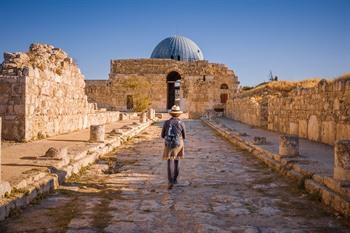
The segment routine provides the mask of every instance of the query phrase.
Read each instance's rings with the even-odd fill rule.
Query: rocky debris
[[[254,138],[254,144],[259,145],[263,145],[267,144],[267,142],[266,137],[262,137],[256,136]]]
[[[66,67],[73,64],[75,66],[73,59],[68,56],[63,50],[59,48],[55,48],[54,46],[46,44],[31,44],[28,52],[17,52],[13,53],[5,52],[4,55],[4,60],[0,67],[0,74],[4,75],[17,76],[27,76],[29,73],[29,69],[33,69],[37,68],[43,71],[46,69],[54,70],[56,74],[61,75]]]
[[[44,156],[42,157],[48,158],[59,159],[63,159],[67,157],[67,148],[65,147],[58,149],[54,147],[50,147],[46,152]]]
[[[112,130],[111,130],[110,134],[113,135],[123,134],[124,131],[121,129],[114,129]]]
[[[292,135],[281,135],[280,138],[279,151],[279,155],[284,156],[298,156],[299,154],[299,140],[298,136]]]
[[[350,140],[340,140],[336,142],[335,148],[335,152],[334,157],[335,155],[334,174],[334,178],[340,180],[347,182],[350,182]]]

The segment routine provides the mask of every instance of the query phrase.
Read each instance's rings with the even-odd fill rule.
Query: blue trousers
[[[168,178],[168,182],[171,184],[173,184],[177,182],[177,178],[179,174],[179,160],[173,160],[169,159],[168,161],[167,159],[167,164]]]

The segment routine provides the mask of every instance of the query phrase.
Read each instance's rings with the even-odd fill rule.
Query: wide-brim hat
[[[182,114],[183,113],[178,105],[174,105],[171,109],[172,110],[168,113],[173,116],[178,116]]]

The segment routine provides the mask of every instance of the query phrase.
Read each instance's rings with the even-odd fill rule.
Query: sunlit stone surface
[[[266,167],[253,156],[233,146],[218,136],[199,121],[185,121],[188,132],[188,138],[186,142],[186,157],[181,163],[179,183],[171,190],[167,190],[167,183],[165,162],[161,160],[162,147],[163,143],[159,136],[161,128],[159,124],[150,127],[146,132],[116,151],[116,155],[110,155],[89,168],[84,174],[71,180],[58,191],[37,205],[28,208],[20,215],[2,223],[0,232],[198,232],[348,232],[350,228],[341,218],[332,215],[311,197]],[[113,167],[113,172],[107,172],[108,165]]]

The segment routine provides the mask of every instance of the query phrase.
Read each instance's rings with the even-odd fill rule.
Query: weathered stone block
[[[52,147],[50,147],[46,152],[44,156],[50,158],[62,159],[67,157],[67,148],[65,147],[59,149]]]
[[[333,121],[323,121],[321,125],[321,140],[323,143],[330,144],[330,145],[334,144],[336,134],[335,133],[335,122]]]
[[[140,116],[140,123],[146,123],[147,121],[147,113],[146,112],[142,112]]]
[[[350,181],[350,140],[340,140],[335,143],[334,154],[334,162],[335,160],[334,167],[334,178],[338,180],[346,181]]]
[[[350,124],[346,124],[338,123],[336,126],[336,131],[337,129],[336,136],[336,140],[350,139]]]
[[[148,119],[153,120],[155,117],[156,112],[155,111],[153,108],[151,108],[147,111],[147,115]]]
[[[317,116],[313,115],[311,116],[310,117],[308,123],[308,139],[315,141],[318,141],[320,137],[320,126],[319,122],[317,118]]]
[[[160,113],[156,113],[155,116],[160,119],[162,119],[163,115]]]
[[[105,126],[103,125],[91,125],[90,128],[90,137],[89,141],[93,143],[100,142],[104,142],[105,130]]]
[[[263,145],[267,144],[267,142],[266,137],[261,137],[255,136],[254,139],[254,144],[259,145]]]
[[[307,121],[305,120],[299,120],[298,133],[299,136],[305,138],[307,138]]]
[[[289,125],[289,134],[294,135],[298,135],[299,133],[299,124],[294,122],[290,122]]]
[[[298,156],[299,154],[299,137],[295,135],[281,135],[280,138],[279,151],[279,155],[284,156]]]
[[[121,121],[129,119],[128,118],[128,114],[124,113],[120,113],[120,119]]]

